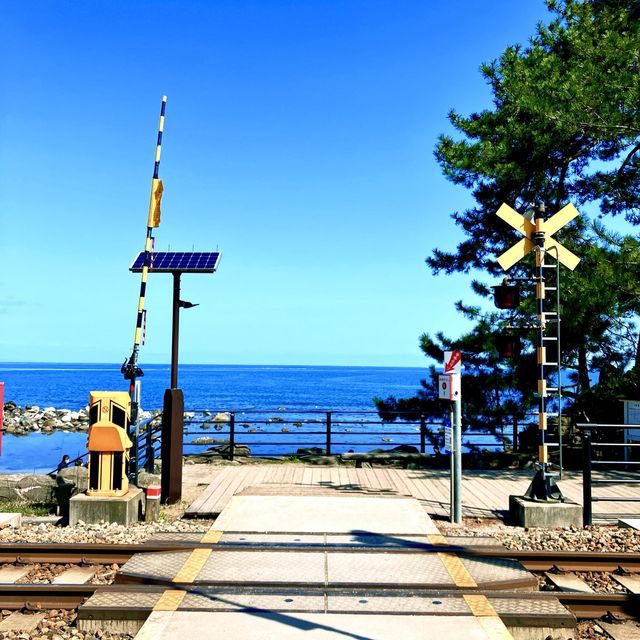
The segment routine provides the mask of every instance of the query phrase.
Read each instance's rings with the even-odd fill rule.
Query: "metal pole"
[[[230,415],[229,428],[229,458],[232,462],[234,458],[235,440],[235,413],[232,412]]]
[[[461,503],[462,491],[461,437],[461,399],[459,394],[454,403],[454,409],[455,419],[453,432],[454,440],[454,503],[453,520],[455,524],[462,524],[462,507]]]
[[[180,285],[180,272],[173,272],[173,311],[172,334],[171,365],[171,383],[170,388],[174,389],[178,389],[178,360],[179,338]]]
[[[326,416],[326,454],[327,456],[331,455],[331,427],[332,425],[331,421],[332,413],[327,411]]]
[[[560,289],[560,264],[559,255],[556,255],[556,335],[557,339],[556,341],[557,373],[558,377],[557,384],[558,420],[559,454],[559,479],[563,480],[563,452],[562,395],[562,375],[561,352],[561,336]]]
[[[592,487],[591,464],[592,450],[590,430],[584,428],[583,433],[583,526],[590,526],[592,523]]]
[[[454,410],[454,403],[449,403],[449,410],[450,426],[452,434],[451,441],[452,450],[450,457],[450,519],[452,523],[455,523],[455,464],[454,460],[455,442],[455,432],[454,425],[455,421]]]
[[[149,209],[140,290],[133,349],[130,357],[122,364],[121,371],[126,380],[130,380],[129,391],[132,400],[131,413],[131,423],[135,425],[138,419],[138,405],[134,398],[136,378],[144,374],[137,364],[139,356],[146,290],[147,277],[151,262],[152,230],[160,225],[160,204],[163,188],[162,181],[158,180],[166,101],[166,96],[163,96],[162,100],[159,124]]]
[[[424,454],[426,450],[426,423],[425,416],[421,414],[420,419],[420,454]]]
[[[546,325],[545,304],[544,259],[544,250],[545,234],[543,227],[545,216],[545,208],[542,203],[535,211],[535,230],[534,239],[536,246],[535,258],[536,262],[534,275],[536,284],[536,307],[538,320],[537,343],[538,384],[539,406],[538,416],[539,438],[539,452],[538,461],[542,466],[542,470],[546,471],[548,459],[548,453],[546,439],[547,422],[546,405],[546,378],[545,374],[546,352],[544,337]]]

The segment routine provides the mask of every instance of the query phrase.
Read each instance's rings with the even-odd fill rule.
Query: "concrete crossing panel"
[[[227,532],[312,533],[348,533],[359,532],[372,534],[401,534],[414,535],[439,533],[437,529],[417,500],[410,498],[399,498],[389,499],[377,497],[338,498],[322,496],[247,496],[233,496],[215,522],[215,528]]]
[[[236,640],[393,640],[432,640],[436,638],[446,638],[450,640],[492,640],[474,616],[417,616],[341,614],[314,614],[259,611],[251,613],[219,612],[153,612],[136,636],[136,640],[172,640],[176,638],[232,638]]]

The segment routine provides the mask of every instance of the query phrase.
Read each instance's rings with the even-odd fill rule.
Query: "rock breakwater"
[[[36,432],[48,434],[58,431],[88,432],[89,426],[88,406],[77,411],[68,409],[57,409],[53,407],[41,408],[37,406],[28,405],[23,408],[11,401],[4,404],[4,424],[3,429],[4,433],[20,436]],[[139,414],[141,419],[151,418],[152,413],[143,411]]]
[[[10,401],[4,404],[4,424],[3,429],[5,433],[16,435],[26,435],[34,432],[51,433],[58,430],[73,431],[88,431],[89,424],[88,407],[77,411],[66,409],[57,409],[53,407],[42,408],[28,405],[23,408]]]

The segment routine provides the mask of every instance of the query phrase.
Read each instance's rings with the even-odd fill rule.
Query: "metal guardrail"
[[[233,459],[241,446],[250,447],[252,457],[284,457],[296,454],[297,449],[319,448],[328,456],[351,451],[356,447],[391,448],[401,445],[413,446],[421,453],[426,453],[435,438],[444,441],[444,425],[440,423],[428,423],[424,415],[415,420],[401,419],[394,422],[386,422],[380,419],[376,411],[252,409],[214,412],[210,410],[185,412],[184,447],[203,446],[221,446],[226,457]],[[498,429],[496,433],[476,432],[465,432],[466,440],[463,444],[469,449],[479,446],[477,440],[490,439],[486,446],[498,449],[513,448],[513,440]],[[201,444],[190,441],[191,436],[206,437],[213,427],[216,431],[215,438],[209,438]],[[477,443],[469,443],[470,437]]]
[[[140,422],[136,425],[133,433],[132,444],[130,451],[130,480],[137,485],[140,470],[143,469],[149,473],[153,473],[155,468],[155,460],[159,457],[161,441],[160,435],[161,430],[162,412]]]
[[[640,447],[640,442],[628,442],[628,431],[632,429],[640,430],[640,425],[600,424],[586,424],[578,424],[577,427],[582,433],[583,461],[583,525],[588,526],[592,524],[593,516],[593,502],[640,502],[640,497],[634,498],[619,496],[602,496],[594,497],[593,492],[593,485],[604,484],[640,484],[640,479],[615,479],[597,480],[592,477],[593,467],[598,465],[607,466],[623,466],[637,469],[640,465],[640,461],[628,461],[628,450]],[[593,450],[601,447],[608,448],[616,448],[623,451],[623,459],[594,459]],[[597,429],[609,434],[613,431],[621,431],[624,436],[624,442],[602,442],[593,440],[593,433]]]

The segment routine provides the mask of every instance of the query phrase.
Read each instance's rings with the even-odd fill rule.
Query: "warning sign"
[[[460,391],[460,377],[456,374],[446,374],[438,376],[439,399],[450,400],[455,400],[459,397]]]
[[[444,353],[444,374],[455,373],[460,373],[461,369],[461,351],[448,351]]]

